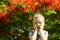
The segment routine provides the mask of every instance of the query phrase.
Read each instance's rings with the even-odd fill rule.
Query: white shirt
[[[42,30],[43,33],[48,40],[48,31]],[[29,33],[29,38],[33,35],[34,31],[35,30],[30,30]],[[40,40],[40,38],[38,39]],[[37,37],[36,36],[36,38],[37,38]]]

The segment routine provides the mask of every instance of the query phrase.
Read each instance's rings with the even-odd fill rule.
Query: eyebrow
[[[34,19],[37,19],[39,17],[34,17]]]

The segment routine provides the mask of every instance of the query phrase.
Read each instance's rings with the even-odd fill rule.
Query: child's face
[[[44,22],[43,18],[37,18],[33,20],[33,26],[40,30],[42,30],[44,26]]]

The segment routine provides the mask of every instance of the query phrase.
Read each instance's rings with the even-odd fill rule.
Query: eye
[[[42,22],[39,22],[40,25]]]
[[[37,22],[34,22],[34,24],[37,24]]]

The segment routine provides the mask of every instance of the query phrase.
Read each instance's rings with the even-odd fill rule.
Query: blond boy
[[[48,31],[43,30],[45,22],[45,19],[43,15],[41,14],[36,14],[33,18],[33,24],[34,30],[31,30],[29,33],[29,39],[32,40],[47,40],[48,38]]]

